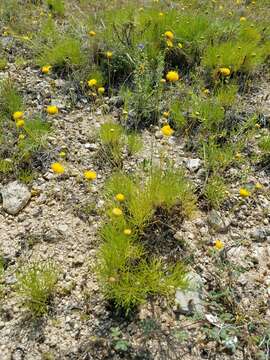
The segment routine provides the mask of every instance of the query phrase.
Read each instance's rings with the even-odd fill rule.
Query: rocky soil
[[[184,222],[175,233],[175,238],[184,249],[192,280],[196,285],[191,291],[176,293],[176,301],[171,303],[158,299],[150,301],[128,317],[116,313],[104,300],[95,276],[96,253],[100,240],[97,234],[104,202],[100,194],[103,183],[110,176],[111,168],[98,159],[99,144],[96,135],[99,125],[109,118],[119,118],[120,111],[116,106],[105,104],[95,107],[82,98],[71,103],[75,93],[66,81],[43,76],[39,71],[27,67],[19,72],[12,64],[7,71],[0,73],[1,79],[8,75],[16,81],[23,92],[29,112],[42,111],[47,104],[56,104],[60,109],[59,115],[53,119],[53,131],[49,138],[50,146],[49,155],[43,159],[44,170],[30,188],[17,183],[1,184],[2,203],[0,210],[0,247],[5,263],[4,287],[5,295],[1,301],[0,322],[0,360],[101,359],[183,359],[187,360],[208,359],[253,359],[246,341],[247,326],[259,326],[270,327],[270,214],[269,169],[256,169],[240,163],[238,168],[231,168],[228,175],[231,180],[228,199],[219,211],[208,211],[202,203],[194,219]],[[60,279],[58,283],[57,293],[48,316],[34,321],[20,304],[20,300],[14,291],[16,284],[16,269],[32,260],[51,259],[59,266]],[[143,132],[144,149],[138,156],[124,159],[125,171],[133,171],[142,166],[153,148],[153,162],[158,162],[161,153],[167,154],[176,164],[185,168],[188,175],[197,186],[203,182],[203,162],[194,154],[187,152],[184,141],[173,136],[166,142],[157,130]],[[249,102],[250,109],[260,106],[267,118],[270,114],[269,87],[263,83]],[[60,177],[50,171],[50,164],[60,151],[66,151],[66,174]],[[246,326],[231,331],[228,319],[219,315],[225,311],[239,314],[239,319],[245,317]],[[253,189],[258,182],[263,188],[254,192],[253,196],[245,199],[239,198],[239,188],[244,184]],[[83,171],[94,168],[99,175],[89,189],[82,178]],[[226,245],[221,252],[214,251],[213,244],[218,238]],[[229,330],[226,338],[219,336],[224,329]],[[120,339],[124,344],[125,350],[118,349]],[[109,112],[104,116],[104,107]],[[105,103],[113,103],[106,98]]]

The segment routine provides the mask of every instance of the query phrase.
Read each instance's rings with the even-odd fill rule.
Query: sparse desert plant
[[[215,208],[219,208],[221,204],[225,199],[227,195],[226,194],[227,188],[224,182],[221,177],[217,175],[212,175],[208,180],[206,185],[204,189],[204,194],[206,198],[210,205],[211,206]]]
[[[22,98],[15,86],[10,79],[8,80],[2,81],[0,84],[0,122],[3,117],[12,119],[11,118],[13,113],[17,111],[23,111],[24,109],[23,99]]]
[[[265,155],[269,155],[270,153],[270,135],[266,135],[262,137],[259,142],[259,147],[261,150]]]
[[[122,159],[123,154],[122,154],[124,146],[124,130],[122,126],[114,122],[108,122],[103,124],[102,123],[99,133],[99,135],[102,147],[103,154],[105,155],[107,159],[113,163],[113,165],[117,166],[121,165]]]
[[[43,263],[39,262],[33,262],[18,271],[17,279],[18,277],[17,294],[23,305],[31,312],[33,316],[41,316],[47,313],[49,309],[50,302],[55,292],[57,280],[58,280],[58,270],[55,265],[51,262],[47,262]]]
[[[65,12],[65,5],[63,0],[47,0],[47,4],[50,10],[57,15],[63,16]]]

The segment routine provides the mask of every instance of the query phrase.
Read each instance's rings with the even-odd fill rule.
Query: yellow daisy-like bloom
[[[162,135],[163,134],[165,136],[170,137],[174,132],[174,131],[170,126],[169,124],[165,125],[161,128]]]
[[[171,82],[175,82],[179,80],[179,74],[175,71],[169,71],[166,76],[167,81]]]
[[[244,22],[247,21],[246,17],[240,17],[240,22]]]
[[[58,114],[59,110],[57,106],[55,105],[51,105],[49,106],[48,106],[46,110],[49,115],[53,115]]]
[[[216,250],[222,250],[224,248],[224,244],[221,240],[217,240],[216,239],[215,244],[214,246]]]
[[[97,90],[100,95],[103,95],[105,91],[105,88],[103,87],[99,87],[98,90]]]
[[[25,124],[24,120],[22,119],[20,119],[16,121],[16,126],[19,128],[23,127]]]
[[[244,197],[249,197],[251,195],[250,191],[246,190],[248,189],[243,188],[242,187],[239,191],[240,196],[246,198]]]
[[[111,59],[113,55],[114,54],[110,51],[107,51],[106,53],[106,57],[109,59]]]
[[[16,121],[22,119],[24,114],[22,111],[17,111],[13,113],[13,119]]]
[[[161,11],[159,14],[160,17],[163,17],[164,15],[163,11],[162,13]]]
[[[225,76],[225,77],[230,75],[231,73],[230,69],[228,68],[219,68],[219,73],[224,76]]]
[[[92,31],[89,32],[89,34],[91,37],[95,37],[96,36],[96,32],[92,30]]]
[[[123,233],[126,235],[131,235],[132,231],[131,229],[127,228],[125,229],[124,229]]]
[[[85,179],[90,180],[91,180],[91,181],[96,179],[97,175],[95,171],[85,171],[84,174]]]
[[[203,90],[203,92],[205,95],[209,95],[210,94],[210,90],[206,88],[206,89]]]
[[[174,38],[174,36],[173,32],[169,31],[166,31],[165,34],[164,34],[167,39],[172,41]]]
[[[168,47],[171,48],[173,47],[173,42],[171,40],[167,40],[166,42]]]
[[[123,213],[121,209],[119,208],[113,208],[112,210],[112,214],[115,216],[121,216]]]
[[[64,173],[65,170],[63,165],[60,163],[56,162],[51,165],[51,169],[52,169],[54,173],[60,174]]]
[[[52,67],[51,65],[45,65],[47,66],[44,66],[41,68],[41,72],[44,74],[48,74],[50,71]]]
[[[183,47],[184,46],[180,43],[178,43],[177,45],[181,50]]]
[[[125,198],[124,194],[120,193],[118,193],[117,195],[116,193],[115,199],[120,202],[122,202],[126,199]]]
[[[25,135],[23,134],[19,134],[18,139],[20,140],[24,140],[25,139]]]
[[[88,82],[88,86],[91,87],[93,87],[97,85],[97,80],[95,79],[90,79]]]

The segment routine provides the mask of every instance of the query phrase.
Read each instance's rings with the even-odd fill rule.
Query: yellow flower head
[[[121,216],[123,213],[121,209],[119,208],[113,208],[112,210],[112,214],[115,216]]]
[[[246,198],[244,197],[249,197],[251,194],[249,190],[248,192],[248,190],[244,188],[240,188],[239,192],[240,196]]]
[[[41,72],[44,74],[48,74],[50,71],[52,67],[51,65],[45,65],[47,66],[44,66],[41,68]]]
[[[16,121],[23,118],[24,113],[21,111],[17,111],[13,113],[13,119]]]
[[[162,135],[163,134],[165,136],[170,137],[174,132],[174,131],[170,126],[169,124],[165,125],[161,128]]]
[[[109,59],[111,59],[113,55],[114,54],[110,51],[107,51],[106,53],[106,57]]]
[[[210,94],[210,90],[206,88],[206,89],[203,90],[203,92],[205,95],[209,95]]]
[[[96,179],[97,175],[95,171],[85,171],[84,174],[85,179],[90,180],[91,180],[91,181]]]
[[[63,165],[57,162],[56,162],[51,165],[51,169],[52,169],[54,173],[60,174],[64,173],[65,170]]]
[[[246,17],[240,17],[240,22],[244,22],[247,21]]]
[[[20,119],[16,121],[16,126],[19,128],[24,126],[25,124],[24,120],[22,119]]]
[[[116,193],[115,199],[120,202],[122,202],[126,199],[125,198],[124,194],[120,193],[118,193],[117,195]]]
[[[177,45],[181,50],[183,47],[184,46],[180,43],[178,43]]]
[[[224,76],[225,76],[225,77],[230,75],[231,73],[230,69],[228,68],[219,68],[219,73]]]
[[[175,82],[179,80],[179,76],[178,72],[174,71],[169,71],[166,76],[167,81],[171,82]]]
[[[124,229],[123,233],[126,235],[131,235],[132,232],[131,229],[127,228],[125,229]]]
[[[173,42],[171,40],[167,40],[166,43],[167,43],[167,47],[172,48],[173,46]]]
[[[62,151],[59,153],[59,156],[63,158],[66,157],[66,152]]]
[[[99,87],[98,90],[97,90],[100,95],[103,95],[105,91],[105,88],[103,87]]]
[[[96,36],[96,32],[92,30],[92,31],[89,32],[89,34],[91,37],[95,37]]]
[[[51,106],[48,106],[46,110],[49,115],[53,115],[58,114],[59,111],[57,106],[53,105],[49,105]]]
[[[165,34],[164,34],[167,39],[167,40],[171,40],[171,42],[174,38],[174,36],[173,32],[169,31],[166,31]]]
[[[222,250],[224,248],[224,244],[221,240],[217,240],[216,239],[215,244],[214,246],[216,250]]]
[[[93,87],[97,85],[97,80],[95,79],[90,79],[88,82],[88,86],[91,87]]]
[[[162,13],[161,11],[159,14],[160,17],[163,17],[164,15],[163,11]]]
[[[25,139],[25,135],[23,134],[19,134],[18,139],[20,140],[24,140]]]

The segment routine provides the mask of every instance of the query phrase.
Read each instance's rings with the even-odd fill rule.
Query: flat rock
[[[3,209],[8,213],[12,215],[15,215],[19,213],[26,205],[30,199],[31,198],[31,194],[26,185],[23,184],[17,181],[14,181],[2,187],[1,192],[2,197],[3,201]]]
[[[176,290],[175,298],[175,302],[178,308],[178,311],[183,314],[188,315],[194,314],[195,312],[199,313],[203,313],[203,307],[201,299],[201,295],[202,281],[201,277],[197,274],[192,272],[187,275],[187,278],[189,282],[189,288],[184,290],[180,289]]]
[[[196,159],[188,159],[186,163],[186,167],[191,171],[194,172],[196,171],[200,168],[201,164],[201,160],[198,158],[194,158]]]
[[[221,233],[225,233],[228,229],[229,225],[229,221],[227,220],[223,220],[219,212],[215,210],[212,210],[209,214],[207,220],[209,225],[216,231]]]

